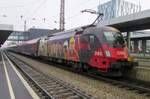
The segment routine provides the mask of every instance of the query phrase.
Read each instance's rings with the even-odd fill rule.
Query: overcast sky
[[[27,22],[27,28],[34,26],[38,28],[49,28],[47,29],[59,28],[59,16],[60,4],[60,0],[0,0],[0,24],[13,24],[15,30],[23,30],[24,20],[28,21]],[[110,0],[65,0],[65,28],[68,29],[83,25],[92,23],[93,21],[96,17],[96,15],[92,15],[87,13],[81,13],[81,10],[88,9],[92,9],[97,10],[97,7],[99,3],[101,4]],[[125,0],[136,4],[141,4],[142,8],[142,10],[150,9],[150,5],[149,7],[150,1],[148,0]],[[44,17],[47,20],[45,21],[44,22]],[[21,17],[22,15],[22,19]]]

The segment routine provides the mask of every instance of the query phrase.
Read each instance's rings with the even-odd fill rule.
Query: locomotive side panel
[[[48,53],[49,57],[52,57],[61,59],[74,61],[78,61],[78,53],[76,52],[75,45],[75,37],[73,36],[69,37],[63,38],[60,39],[56,39],[55,37],[49,39],[48,44]]]
[[[49,57],[53,57],[61,59],[61,57],[62,59],[64,55],[63,54],[63,42],[62,44],[63,40],[51,40],[49,41],[48,42],[48,53]]]

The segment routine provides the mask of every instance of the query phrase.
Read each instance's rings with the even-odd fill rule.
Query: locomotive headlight
[[[108,58],[109,56],[110,58],[111,54],[109,50],[105,50],[105,54]]]

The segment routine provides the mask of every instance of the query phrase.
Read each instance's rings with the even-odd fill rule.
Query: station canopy
[[[0,46],[6,41],[8,37],[13,31],[13,25],[0,24]]]

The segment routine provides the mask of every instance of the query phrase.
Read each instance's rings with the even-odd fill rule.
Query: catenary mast
[[[60,25],[59,29],[60,27],[60,31],[64,31],[65,27],[64,28],[65,24],[65,20],[64,16],[65,10],[64,12],[65,8],[65,0],[61,0],[60,11],[60,22],[59,20],[60,24],[58,25]]]

